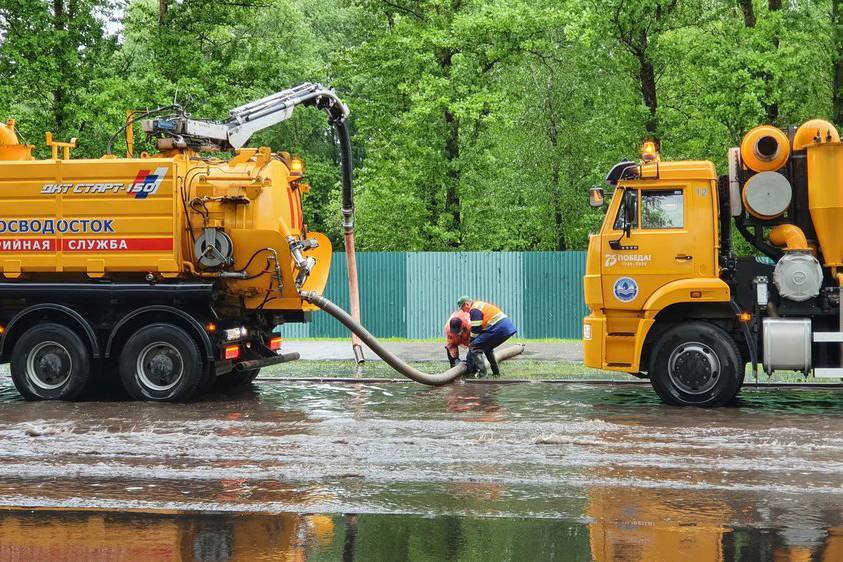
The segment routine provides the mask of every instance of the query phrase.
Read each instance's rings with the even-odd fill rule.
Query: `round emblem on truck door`
[[[632,301],[637,297],[638,291],[638,285],[634,279],[627,277],[622,277],[617,280],[614,285],[613,291],[615,298],[621,302],[627,303]]]

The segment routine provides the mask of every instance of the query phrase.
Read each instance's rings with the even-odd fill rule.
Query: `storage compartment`
[[[772,318],[764,318],[762,323],[764,352],[763,357],[763,365],[766,372],[770,374],[776,370],[797,370],[807,374],[810,369],[812,360],[811,354],[812,336],[811,320],[807,318],[792,319]]]

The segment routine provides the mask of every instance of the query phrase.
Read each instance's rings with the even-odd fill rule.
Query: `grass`
[[[541,361],[520,359],[505,362],[501,366],[502,378],[511,379],[539,380],[548,379],[574,379],[613,378],[619,380],[626,380],[633,378],[623,374],[586,368],[580,362],[558,361]],[[353,361],[297,361],[276,366],[262,370],[261,376],[279,377],[355,377],[356,366]],[[382,361],[370,361],[363,365],[361,376],[368,378],[401,378],[401,376]],[[448,366],[445,361],[439,362],[426,361],[409,363],[422,372],[434,373],[446,370]]]

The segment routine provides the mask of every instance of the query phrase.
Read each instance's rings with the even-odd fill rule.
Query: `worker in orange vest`
[[[469,351],[467,355],[467,362],[470,373],[477,373],[481,378],[486,376],[485,364],[480,354],[484,354],[489,363],[493,376],[500,376],[500,371],[494,355],[494,349],[518,332],[516,327],[506,314],[497,306],[491,303],[473,300],[467,296],[462,296],[457,302],[459,309],[468,313],[471,329]]]
[[[459,347],[462,346],[468,348],[470,343],[470,331],[469,314],[461,310],[456,310],[450,317],[444,328],[444,333],[446,341],[446,353],[451,367],[454,367],[459,359]]]

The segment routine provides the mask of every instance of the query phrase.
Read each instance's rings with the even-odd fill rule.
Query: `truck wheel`
[[[729,335],[717,326],[704,322],[691,322],[679,325],[665,333],[656,343],[650,365],[650,379],[654,389],[664,402],[670,405],[712,407],[724,405],[735,397],[741,387],[743,366],[740,353],[735,343]]]
[[[45,323],[29,329],[16,342],[12,351],[10,369],[14,385],[22,396],[28,400],[73,400],[83,392],[90,374],[90,361],[88,349],[79,336],[70,329],[62,325],[53,323]]]
[[[142,327],[129,338],[122,350],[119,361],[119,372],[126,391],[136,400],[144,400],[174,402],[188,400],[201,388],[205,379],[205,370],[201,355],[195,342],[184,330],[173,325],[161,323]]]

